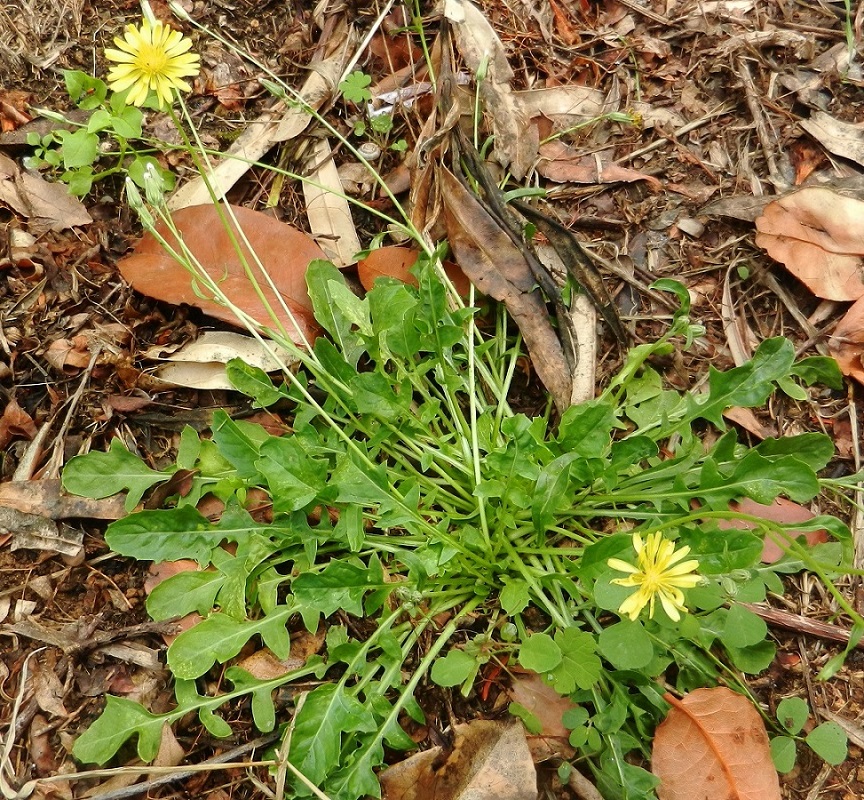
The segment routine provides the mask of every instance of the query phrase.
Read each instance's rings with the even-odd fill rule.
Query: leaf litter
[[[668,224],[652,215],[658,208],[650,196],[626,193],[620,195],[615,199],[619,202],[604,202],[609,196],[599,195],[595,206],[590,200],[585,203],[590,210],[597,212],[595,216],[618,224],[618,228],[612,231],[622,231],[626,225],[640,227],[644,225],[649,229],[668,233],[673,229]],[[697,248],[688,247],[686,239],[672,239],[674,247],[648,242],[643,246],[638,244],[624,255],[632,259],[634,270],[650,265],[653,271],[665,274],[664,270],[675,274],[675,270],[680,267],[697,270],[705,268],[705,262],[700,263],[700,259],[705,257]],[[745,34],[755,33],[745,29],[754,22],[747,17],[753,4],[742,4],[704,4],[699,13],[677,19],[674,6],[665,10],[668,19],[682,26],[682,30],[698,31],[709,40],[714,36],[715,42],[719,36],[721,14],[732,14],[730,24],[737,30],[743,29]],[[634,52],[646,74],[648,81],[648,99],[657,102],[664,94],[658,94],[658,87],[652,85],[653,71],[660,69],[659,82],[664,88],[667,83],[680,81],[685,73],[681,63],[676,63],[676,59],[668,48],[660,48],[650,42],[653,37],[645,36],[641,38],[637,36]],[[616,63],[616,47],[613,43],[615,35],[619,35],[623,32],[642,31],[642,27],[651,24],[651,17],[644,14],[639,10],[628,10],[628,4],[624,4],[614,12],[617,17],[613,23],[612,12],[604,19],[604,12],[597,11],[597,17],[593,22],[603,33],[599,39],[605,38],[608,52],[600,48],[597,64],[600,68]],[[681,152],[673,158],[660,157],[660,164],[673,172],[678,171],[674,177],[682,184],[689,183],[689,189],[696,191],[710,173],[709,169],[716,175],[715,165],[708,164],[705,143],[696,138],[690,138],[687,145],[697,153],[697,162],[709,168],[700,172],[698,165],[690,169],[680,167],[684,162]],[[569,44],[577,44],[584,35],[576,19],[556,7],[554,17],[548,19],[540,29],[545,30],[547,35],[566,36]],[[516,174],[523,169],[527,170],[531,165],[523,147],[526,143],[518,136],[507,138],[505,144],[496,150],[496,157],[505,163],[516,163]],[[500,107],[504,109],[512,109],[507,89],[514,77],[508,72],[507,80],[494,80],[483,91],[488,91],[493,99],[501,100]],[[752,187],[758,187],[764,179],[750,164],[749,158],[744,158],[740,164],[735,177]],[[66,265],[75,261],[74,248],[69,248],[64,252],[60,241],[60,248],[55,247],[50,259],[45,259],[44,263],[50,271],[58,264]],[[853,319],[846,328],[840,327],[835,329],[832,341],[844,343],[852,340],[862,326]],[[524,119],[518,114],[511,119],[504,119],[502,114],[493,119],[494,124],[501,126],[500,130],[506,132],[511,130],[513,121],[517,123],[517,131],[524,132]],[[64,287],[52,285],[50,294],[40,294],[42,305],[63,302]],[[754,313],[753,306],[748,306],[748,312],[752,315],[751,320],[757,338],[764,338],[766,332],[765,327],[758,315]],[[756,40],[749,36],[753,47],[784,47],[788,46],[775,37],[769,41]],[[824,143],[826,148],[844,158],[855,158],[852,151],[839,151],[831,145],[826,136],[812,134]],[[171,333],[171,329],[164,319],[160,320],[157,313],[157,318],[143,323],[144,327],[139,326],[139,330],[146,331],[147,324]],[[161,299],[174,304],[186,302],[194,306],[198,306],[197,297],[186,301],[181,294],[173,293]],[[32,277],[25,274],[21,279],[16,273],[15,280],[21,282],[12,286],[20,294],[20,290],[33,286]],[[17,340],[13,338],[7,340],[6,352],[26,347],[26,337]],[[23,441],[29,434],[22,428],[14,426],[9,430],[12,440]],[[709,336],[713,336],[712,342],[722,355],[723,335],[717,332],[709,330]],[[499,35],[494,34],[499,41],[495,46],[497,52],[513,54],[508,46],[501,43]],[[632,149],[634,142],[626,142],[626,130],[622,141],[615,142],[619,148],[625,144]],[[798,54],[783,52],[784,56],[794,63],[794,58],[802,58]],[[472,23],[476,29],[484,30],[489,27],[489,23]],[[28,317],[19,315],[12,318],[12,322],[29,321]],[[90,608],[96,608],[95,599],[96,593],[91,589]],[[75,343],[75,336],[59,337],[54,341],[64,340]],[[481,63],[475,59],[476,63],[468,66],[476,73]],[[826,22],[823,18],[819,25],[833,25],[837,21],[830,19]],[[641,167],[654,171],[658,165],[649,163]],[[132,430],[140,430],[138,422],[131,418]],[[37,408],[31,400],[26,406],[35,413]],[[75,269],[89,266],[87,257]],[[493,13],[490,17],[492,22],[491,27],[494,33],[496,19]],[[801,128],[808,131],[807,120],[801,120]],[[683,366],[679,364],[669,367],[673,372]],[[527,139],[527,152],[531,152],[531,140]],[[570,197],[579,202],[578,195],[574,195],[571,188]],[[830,218],[824,220],[820,230],[824,230]],[[836,347],[839,353],[843,351],[839,345],[832,344],[832,350]],[[806,304],[806,298],[798,294],[798,300]],[[74,366],[79,369],[86,365],[82,362]],[[823,253],[833,252],[830,248],[823,248]],[[38,222],[31,230],[38,233]],[[861,254],[852,250],[851,255],[856,257]],[[38,762],[44,766],[47,762],[40,758]],[[32,739],[35,754],[36,750],[36,740]],[[613,32],[611,27],[613,24],[619,27]],[[248,130],[254,130],[257,126],[251,125]],[[4,269],[18,269],[10,265]],[[841,298],[847,302],[855,298]],[[262,153],[269,149],[269,145],[264,147]],[[585,37],[583,41],[591,41],[590,37]],[[833,198],[829,206],[835,207]],[[818,119],[815,113],[810,119]],[[670,151],[674,155],[676,151],[673,147]],[[102,598],[106,596],[102,586]],[[818,258],[824,257],[821,253],[817,253]],[[71,302],[72,293],[66,302]],[[852,356],[853,361],[861,356]],[[15,209],[25,217],[23,211]],[[843,255],[848,252],[844,250],[839,254]],[[96,261],[91,255],[89,261]],[[603,24],[610,25],[604,30]],[[725,140],[724,145],[729,144],[729,140]],[[52,283],[56,283],[56,278],[52,278]],[[818,130],[811,126],[810,131]],[[64,365],[58,362],[55,367]],[[128,427],[123,433],[129,433]],[[304,126],[308,119],[308,114],[307,119],[303,121]],[[54,239],[56,245],[60,240]],[[10,201],[8,205],[15,207]],[[110,417],[106,422],[110,425]],[[310,74],[316,74],[314,69]],[[708,84],[702,84],[703,89]],[[657,148],[661,153],[663,148]],[[27,332],[22,330],[22,336]],[[534,18],[529,15],[526,19]],[[807,603],[806,597],[802,602]],[[683,108],[678,111],[687,111]],[[848,284],[848,279],[843,284]],[[80,225],[85,223],[73,223]],[[50,764],[47,769],[52,768]]]

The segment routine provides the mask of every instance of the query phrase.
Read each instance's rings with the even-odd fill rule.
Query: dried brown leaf
[[[656,177],[612,163],[603,163],[599,154],[583,156],[575,149],[558,140],[554,140],[539,146],[540,160],[537,165],[537,172],[552,181],[588,184],[646,181],[653,191],[662,190],[662,184]]]
[[[864,126],[841,121],[822,111],[814,111],[808,119],[799,120],[799,125],[830,152],[853,161],[864,166]]]
[[[0,450],[5,450],[10,441],[16,438],[33,439],[39,430],[31,417],[14,398],[8,401],[0,418]]]
[[[652,771],[662,781],[656,792],[661,800],[731,800],[781,800],[779,780],[770,755],[768,736],[762,719],[750,700],[724,687],[692,691],[679,700],[668,694],[664,697],[672,706],[667,717],[657,729],[653,745]]]
[[[864,253],[864,201],[846,197],[824,188],[806,188],[768,204],[756,221],[756,244],[765,249],[771,257],[780,262],[819,297],[841,301],[856,300],[864,294],[864,264],[861,257]]]
[[[456,45],[469,69],[476,75],[485,69],[485,76],[478,83],[479,92],[492,119],[495,137],[494,154],[501,165],[509,168],[517,179],[523,178],[535,160],[539,143],[539,135],[536,126],[530,124],[528,117],[518,103],[510,85],[513,75],[504,46],[486,16],[468,0],[444,0],[444,14],[451,24]]]
[[[0,154],[0,203],[7,205],[20,215],[28,219],[28,229],[30,233],[37,236],[48,231],[61,231],[67,228],[89,224],[93,221],[81,202],[68,193],[68,187],[62,183],[50,183],[35,173],[21,171],[15,163],[5,155]]]
[[[446,752],[441,746],[421,752],[385,770],[380,776],[384,800],[535,800],[537,793],[536,773],[520,722],[507,724],[489,720],[476,720],[455,727],[452,747]]]
[[[571,371],[560,342],[550,322],[544,300],[535,288],[535,280],[524,256],[471,192],[448,170],[441,168],[438,173],[441,186],[448,240],[458,265],[480,291],[504,303],[522,333],[538,375],[561,411],[569,406],[571,394]]]
[[[864,295],[849,308],[834,330],[828,340],[829,352],[836,360],[843,374],[851,377],[864,385],[864,337]]]
[[[305,282],[306,269],[312,260],[325,258],[324,253],[308,235],[267,215],[244,207],[232,206],[237,222],[278,290],[278,297],[265,283],[248,248],[241,245],[241,251],[257,279],[262,292],[274,315],[290,337],[297,342],[314,339],[318,329],[313,317]],[[233,303],[259,322],[272,327],[275,323],[246,272],[216,207],[212,205],[186,207],[173,213],[173,220],[185,244]],[[234,325],[241,325],[232,312],[212,299],[200,296],[195,283],[185,268],[167,254],[154,236],[146,233],[131,255],[118,261],[118,268],[125,279],[138,291],[151,297],[177,305],[183,303],[197,307],[209,315]],[[161,222],[156,229],[174,249],[180,249],[177,239]],[[231,224],[233,235],[239,238],[239,231]],[[289,311],[282,308],[283,301]]]

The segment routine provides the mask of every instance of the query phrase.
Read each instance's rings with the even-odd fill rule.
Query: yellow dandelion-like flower
[[[187,92],[192,89],[182,78],[197,76],[200,70],[199,55],[188,52],[193,44],[181,33],[158,21],[152,23],[145,19],[137,29],[133,24],[126,27],[123,38],[115,37],[114,42],[118,49],[105,49],[106,59],[118,63],[108,72],[107,81],[112,91],[121,92],[129,89],[128,102],[136,106],[143,105],[151,91],[155,92],[161,106],[169,106],[173,103],[172,88]]]
[[[676,622],[680,619],[680,612],[686,612],[682,588],[691,588],[701,583],[701,577],[693,572],[700,566],[697,560],[681,561],[690,553],[690,548],[686,546],[676,550],[674,542],[666,539],[659,532],[648,535],[644,542],[639,534],[633,534],[633,544],[637,558],[637,566],[613,557],[607,560],[608,566],[617,571],[628,573],[627,577],[611,580],[615,584],[628,587],[637,587],[637,591],[630,595],[620,606],[619,612],[635,621],[645,606],[649,606],[649,618],[654,616],[655,600],[658,596],[667,615]]]

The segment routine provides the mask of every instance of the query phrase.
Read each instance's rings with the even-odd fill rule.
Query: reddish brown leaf
[[[781,800],[779,780],[770,755],[768,736],[761,716],[748,699],[724,687],[695,690],[679,700],[668,694],[664,698],[673,706],[666,718],[657,729],[653,745],[652,771],[662,781],[656,792],[661,800],[750,800]]]
[[[231,206],[240,227],[278,290],[279,297],[266,285],[248,248],[242,245],[241,251],[257,278],[262,292],[273,313],[288,335],[297,342],[314,339],[317,331],[305,282],[306,269],[312,260],[325,258],[324,253],[308,235],[265,214],[241,207]],[[262,324],[273,327],[273,320],[249,277],[215,206],[203,205],[184,208],[173,213],[173,220],[185,244],[233,303]],[[165,252],[155,237],[146,233],[131,255],[117,263],[121,274],[136,290],[153,298],[177,305],[183,303],[197,307],[209,315],[234,325],[241,326],[231,311],[213,300],[199,296],[187,270]],[[180,249],[177,239],[161,222],[156,229],[176,249]],[[291,310],[289,315],[282,307],[282,301]]]
[[[814,514],[806,508],[788,499],[779,497],[770,505],[764,505],[747,498],[730,504],[730,508],[734,511],[751,515],[769,521],[784,524],[804,523],[814,518]],[[766,535],[761,558],[763,563],[774,563],[784,555],[784,551],[772,535]],[[803,535],[810,546],[829,540],[827,530],[819,530],[802,532],[793,531],[789,533],[793,539]],[[755,525],[745,520],[732,519],[718,521],[718,527],[722,529],[752,529]]]
[[[16,438],[32,439],[38,432],[37,426],[30,415],[21,407],[15,399],[10,399],[7,403],[0,418],[0,450],[5,450],[10,441]]]
[[[864,253],[864,201],[842,196],[825,188],[806,188],[768,204],[756,221],[757,233],[755,241],[774,259],[782,263],[817,296],[830,300],[853,301],[864,295],[864,262],[861,257]]]
[[[864,383],[864,333],[864,296],[851,306],[834,330],[828,341],[829,350],[832,356],[836,359],[843,374],[854,378],[860,383]]]
[[[507,692],[512,701],[521,705],[534,715],[541,725],[539,734],[530,734],[526,737],[535,762],[546,760],[555,757],[571,758],[575,751],[569,743],[570,732],[563,724],[563,714],[569,710],[578,707],[569,698],[561,695],[534,671],[515,675]]]
[[[371,289],[377,277],[390,277],[417,287],[417,280],[410,271],[420,255],[419,251],[407,247],[387,246],[371,251],[367,257],[358,262],[357,269],[360,282],[367,291]],[[461,296],[467,296],[470,287],[470,283],[462,270],[456,265],[448,261],[443,264],[445,272]]]

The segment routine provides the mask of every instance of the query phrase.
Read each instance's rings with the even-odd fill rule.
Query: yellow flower
[[[644,542],[639,534],[633,534],[633,544],[637,558],[637,566],[615,558],[607,559],[608,566],[618,571],[629,573],[627,577],[611,580],[616,585],[639,588],[620,605],[619,612],[635,621],[644,607],[649,605],[649,618],[654,616],[655,600],[658,596],[667,615],[676,622],[680,619],[680,611],[686,612],[682,588],[692,588],[701,582],[700,575],[692,574],[699,566],[698,560],[680,561],[690,553],[690,548],[686,546],[676,550],[673,542],[666,539],[659,532],[648,535]]]
[[[123,38],[115,37],[114,42],[119,49],[105,49],[106,59],[118,63],[108,72],[107,81],[113,91],[120,92],[130,89],[127,101],[138,107],[144,104],[151,90],[155,92],[160,103],[164,107],[173,103],[172,88],[188,92],[192,88],[181,78],[198,76],[200,68],[198,54],[188,53],[192,43],[179,32],[158,21],[152,23],[145,19],[139,28],[128,24]]]

